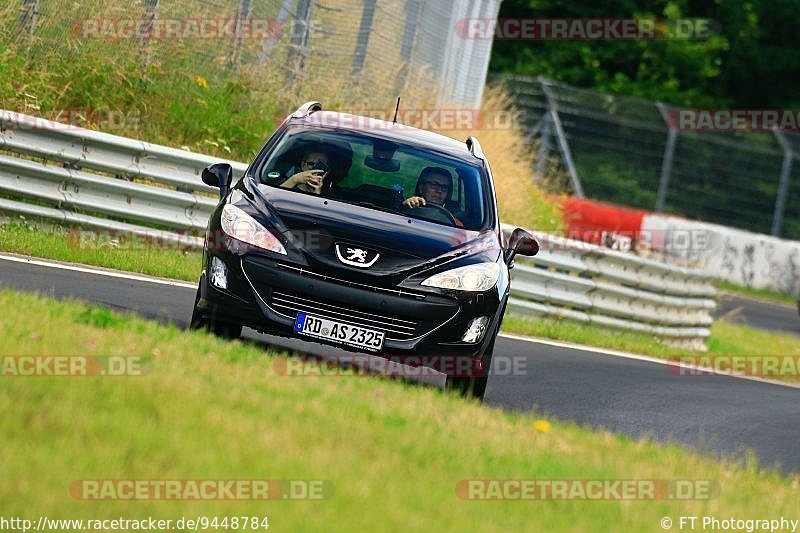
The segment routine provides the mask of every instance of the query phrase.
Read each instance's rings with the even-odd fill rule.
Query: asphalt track
[[[720,317],[724,316],[726,320],[736,323],[740,323],[754,327],[800,336],[800,316],[796,305],[770,303],[756,299],[724,292],[720,297],[715,316]]]
[[[722,376],[678,376],[662,363],[598,352],[591,349],[518,339],[504,335],[497,341],[495,357],[505,365],[490,377],[485,404],[514,411],[542,413],[588,426],[604,428],[634,437],[645,436],[661,442],[673,442],[718,455],[741,458],[746,450],[753,450],[762,466],[777,467],[787,472],[800,472],[800,388]],[[191,284],[164,281],[158,283],[143,276],[133,280],[125,273],[102,275],[94,268],[62,265],[58,268],[45,261],[9,260],[4,254],[0,259],[0,285],[24,291],[34,291],[57,298],[74,298],[97,303],[186,327],[195,294]],[[248,330],[246,336],[306,353],[325,355],[336,354],[334,350],[317,344],[264,336]],[[517,372],[506,372],[513,361]]]

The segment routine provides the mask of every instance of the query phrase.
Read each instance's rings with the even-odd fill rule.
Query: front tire
[[[221,321],[216,319],[216,313],[214,312],[211,317],[203,314],[198,308],[201,295],[201,284],[197,291],[191,319],[189,325],[189,329],[194,330],[204,330],[224,339],[232,340],[240,337],[244,326]]]
[[[484,398],[489,376],[494,347],[499,328],[481,357],[482,366],[485,370],[485,374],[480,376],[471,376],[467,377],[461,376],[448,376],[446,380],[445,389],[457,392],[467,399],[477,399],[481,404]]]

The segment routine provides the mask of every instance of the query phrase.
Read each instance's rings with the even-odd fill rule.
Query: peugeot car
[[[533,236],[519,228],[506,239],[501,230],[491,171],[477,139],[470,137],[465,142],[393,122],[323,110],[319,103],[309,102],[287,117],[234,185],[231,165],[216,163],[203,171],[202,181],[220,189],[220,202],[211,215],[206,235],[203,262],[191,325],[225,337],[238,337],[245,326],[270,335],[293,337],[389,358],[411,355],[447,374],[447,386],[474,397],[483,398],[494,346],[509,296],[510,270],[515,254],[535,255],[539,248]],[[467,359],[471,364],[448,364]]]

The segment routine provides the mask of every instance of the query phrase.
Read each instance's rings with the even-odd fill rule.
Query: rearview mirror
[[[512,233],[508,241],[507,247],[504,253],[504,259],[506,264],[510,266],[516,254],[529,256],[533,256],[537,254],[539,250],[539,245],[535,238],[527,231],[521,228],[516,228]]]
[[[220,198],[225,197],[231,184],[233,175],[233,170],[230,164],[226,163],[217,163],[209,166],[202,171],[202,181],[206,184],[213,187],[218,187],[220,190]]]
[[[400,162],[394,159],[394,155],[398,148],[398,145],[389,141],[375,140],[373,144],[373,154],[365,157],[364,164],[368,167],[383,172],[395,172],[399,170],[400,166]]]

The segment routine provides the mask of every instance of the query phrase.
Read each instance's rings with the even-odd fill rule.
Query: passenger
[[[312,147],[304,151],[298,165],[293,166],[289,171],[289,176],[280,186],[280,187],[318,194],[322,191],[324,180],[328,175],[330,166],[330,159],[327,153],[320,149]]]

